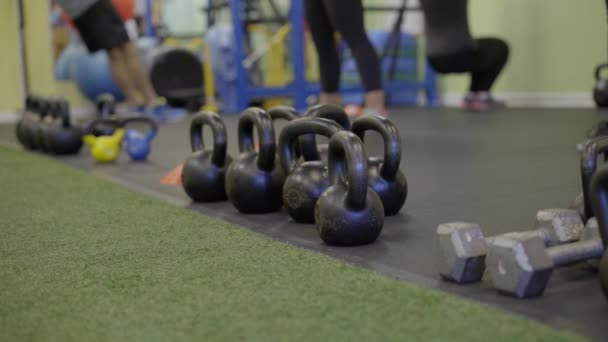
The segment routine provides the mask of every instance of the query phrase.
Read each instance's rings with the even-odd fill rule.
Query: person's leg
[[[129,41],[120,48],[123,56],[125,56],[126,64],[128,71],[128,76],[130,77],[137,88],[142,94],[144,98],[144,104],[149,107],[154,106],[158,100],[158,96],[151,83],[148,73],[143,66],[139,53],[132,41]]]
[[[136,106],[141,104],[138,91],[131,79],[126,57],[120,48],[112,48],[107,51],[109,58],[112,77],[122,92],[126,99],[127,103],[131,106]]]
[[[328,17],[323,4],[323,0],[306,0],[304,2],[306,15],[311,35],[316,49],[319,62],[320,80],[321,86],[320,103],[327,104],[340,104],[341,100],[339,93],[340,61],[334,35],[335,31]]]
[[[476,40],[478,45],[473,60],[473,68],[471,86],[471,91],[489,93],[494,83],[506,64],[509,56],[509,47],[504,41],[494,38],[483,38]]]
[[[362,81],[365,92],[365,106],[370,109],[381,113],[385,112],[385,100],[384,93],[381,82],[380,61],[378,56],[365,31],[362,0],[325,0],[324,3],[326,10],[333,25],[340,33],[349,47],[356,62]]]

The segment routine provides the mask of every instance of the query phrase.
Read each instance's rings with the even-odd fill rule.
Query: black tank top
[[[468,0],[421,0],[425,21],[426,49],[428,57],[442,56],[466,51],[475,48],[475,42],[472,38],[469,30],[468,23],[467,12]]]

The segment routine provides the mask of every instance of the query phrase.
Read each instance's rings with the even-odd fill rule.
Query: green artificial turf
[[[0,341],[42,340],[47,341],[136,341],[279,340],[374,341],[383,340],[414,341],[573,341],[581,338],[490,308],[430,290],[417,287],[314,253],[272,240],[239,227],[149,198],[54,161],[6,147],[0,148]]]

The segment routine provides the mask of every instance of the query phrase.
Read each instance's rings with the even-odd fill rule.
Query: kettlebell
[[[282,188],[285,177],[283,171],[275,157],[276,148],[275,135],[270,115],[262,109],[253,107],[245,110],[239,119],[238,126],[239,157],[231,163],[227,170],[225,183],[227,196],[236,209],[244,213],[266,213],[279,210],[282,206]],[[254,150],[254,142],[253,131],[254,127],[257,131],[259,139],[259,152]]]
[[[284,120],[289,122],[302,117],[293,107],[287,106],[277,106],[270,108],[267,112],[270,116],[274,124],[277,120]],[[301,156],[300,149],[300,145],[298,142],[295,147],[296,155]],[[276,162],[280,160],[279,156],[279,152],[277,149],[277,153],[275,158]],[[276,133],[276,127],[275,130]]]
[[[46,133],[49,127],[52,123],[58,109],[57,104],[54,99],[48,98],[44,99],[39,110],[38,119],[33,126],[32,137],[35,146],[42,152],[48,152],[48,147],[45,142],[46,142]]]
[[[346,113],[342,107],[336,105],[324,104],[319,104],[309,108],[305,115],[309,117],[316,117],[328,119],[337,123],[346,131],[350,131],[351,127],[350,121]],[[312,153],[312,155],[304,155],[305,159],[310,160],[322,160],[327,161],[327,151],[328,145],[322,144],[313,149],[308,149],[303,153]],[[304,138],[306,139],[310,141],[310,138]]]
[[[362,142],[353,132],[343,131],[333,135],[328,146],[328,168],[330,187],[319,197],[315,209],[315,222],[321,238],[326,244],[340,246],[350,246],[368,244],[374,242],[381,233],[384,222],[384,209],[381,200],[374,190],[368,187],[367,161]]]
[[[108,93],[105,93],[98,96],[95,102],[97,114],[97,118],[109,118],[113,117],[116,113],[116,104],[114,96]],[[108,125],[98,124],[94,128],[90,133],[96,136],[112,135],[116,127],[112,125]]]
[[[212,112],[202,112],[194,116],[190,124],[190,141],[192,153],[183,164],[182,173],[182,185],[185,191],[192,200],[196,202],[206,202],[223,201],[227,199],[225,184],[226,173],[228,166],[232,163],[232,159],[227,153],[227,134],[225,125],[220,115]],[[205,125],[209,126],[213,133],[213,150],[206,150],[204,145],[202,131]]]
[[[577,204],[582,208],[582,217],[585,222],[594,215],[593,209],[590,200],[590,186],[593,175],[597,172],[598,158],[604,153],[608,152],[608,137],[600,137],[590,140],[585,143],[580,154],[580,168],[582,188],[582,203]]]
[[[141,161],[146,160],[151,150],[151,144],[158,131],[158,124],[153,120],[144,116],[137,117],[131,117],[122,120],[122,125],[126,130],[125,136],[123,142],[126,150],[128,154],[133,161]],[[148,131],[145,133],[131,128],[127,128],[127,126],[134,123],[142,123],[149,127]]]
[[[595,212],[604,246],[604,253],[599,265],[600,279],[600,283],[604,294],[608,299],[608,254],[605,249],[608,245],[608,167],[604,166],[594,175],[591,182],[590,197],[594,214]]]
[[[49,152],[59,155],[67,155],[78,154],[83,144],[83,131],[80,127],[74,126],[71,124],[69,103],[64,99],[60,99],[57,104],[56,112],[54,113],[55,121],[48,129],[46,136],[46,140],[45,144],[48,148]]]
[[[602,78],[601,74],[602,70],[608,68],[608,64],[601,64],[596,67],[595,72],[595,79],[596,81],[593,93],[593,97],[595,102],[598,107],[603,108],[608,107],[608,80]]]
[[[30,94],[26,96],[24,108],[21,114],[21,116],[16,125],[15,130],[16,136],[19,143],[25,148],[30,150],[35,148],[31,139],[32,125],[37,118],[37,114],[39,105],[40,98],[34,95]]]
[[[109,136],[101,136],[97,137],[92,134],[83,135],[83,141],[87,144],[91,146],[91,156],[97,161],[101,163],[113,162],[118,158],[120,150],[120,146],[125,133],[120,121],[108,118],[100,118],[95,120],[89,125],[88,132],[93,131],[97,125],[103,125],[112,127],[116,127],[113,134]]]
[[[384,155],[382,158],[374,157],[368,157],[368,184],[378,195],[382,201],[386,216],[391,216],[397,214],[401,209],[405,203],[408,191],[407,181],[405,176],[399,169],[401,157],[401,141],[397,127],[389,120],[380,116],[362,116],[352,123],[351,131],[359,137],[364,142],[366,131],[375,131],[381,134],[384,144]]]
[[[287,175],[283,187],[282,196],[284,207],[294,221],[302,223],[314,223],[315,217],[315,205],[319,197],[329,186],[326,163],[320,160],[313,160],[300,162],[300,158],[296,153],[296,146],[298,146],[298,138],[303,135],[310,136],[314,134],[322,135],[330,138],[338,132],[342,131],[342,127],[335,122],[326,119],[313,117],[305,117],[289,122],[283,129],[279,137],[279,155],[282,168]]]

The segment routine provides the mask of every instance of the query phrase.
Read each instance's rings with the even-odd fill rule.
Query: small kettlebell
[[[240,155],[227,169],[225,186],[228,198],[238,211],[245,213],[266,213],[279,210],[282,206],[282,188],[285,177],[283,170],[275,159],[276,145],[275,134],[270,115],[262,109],[253,107],[245,110],[238,121],[238,138]],[[253,128],[257,130],[259,141],[259,152],[254,150]]]
[[[88,134],[83,137],[85,143],[91,146],[91,156],[97,161],[101,163],[114,162],[118,157],[122,140],[125,134],[125,131],[120,122],[114,119],[104,118],[94,120],[89,126],[87,131],[90,132],[98,125],[102,125],[115,127],[114,132],[111,136],[101,136],[97,137],[92,134]]]
[[[53,123],[54,119],[56,118],[59,107],[56,99],[52,98],[48,98],[44,100],[44,101],[39,113],[39,119],[37,123],[34,128],[34,131],[32,135],[35,142],[35,144],[40,151],[46,153],[50,152],[49,147],[46,143],[47,139],[47,133]]]
[[[122,127],[126,129],[125,137],[123,141],[126,150],[128,154],[133,161],[141,161],[146,160],[151,150],[152,141],[158,133],[158,124],[153,120],[144,116],[140,116],[138,117],[131,117],[122,120]],[[148,131],[145,134],[132,128],[127,128],[127,126],[134,123],[142,123],[149,127]]]
[[[74,126],[71,124],[69,103],[64,98],[58,101],[57,113],[55,113],[56,121],[48,130],[46,139],[46,145],[48,146],[49,152],[60,155],[67,155],[78,154],[83,144],[82,138],[84,133],[80,127]]]
[[[604,253],[599,265],[600,279],[600,283],[604,294],[608,299],[608,254],[606,251],[606,247],[608,247],[608,167],[604,165],[593,177],[590,186],[590,198],[594,212],[598,221],[600,232],[604,247]]]
[[[315,222],[321,238],[326,244],[340,246],[350,246],[368,244],[374,242],[381,233],[384,222],[384,209],[381,200],[374,190],[368,187],[367,161],[362,142],[353,132],[342,131],[334,134],[330,140],[328,151],[328,171],[331,186],[318,198],[315,210]]]
[[[384,154],[383,158],[373,157],[368,158],[368,179],[369,187],[373,189],[378,195],[382,201],[386,216],[391,216],[397,214],[401,209],[405,203],[408,191],[407,181],[405,176],[399,169],[401,157],[401,141],[397,127],[389,120],[380,116],[363,116],[353,121],[351,131],[355,134],[364,142],[366,131],[376,131],[382,136],[384,144]]]
[[[294,221],[302,223],[314,223],[315,217],[315,205],[319,197],[329,186],[326,163],[320,160],[316,160],[299,162],[299,157],[296,152],[299,137],[314,134],[322,135],[330,138],[338,132],[342,131],[342,127],[335,122],[325,119],[313,117],[305,117],[289,122],[283,129],[279,137],[279,155],[282,168],[287,176],[284,183],[282,195],[284,207]]]
[[[597,172],[598,158],[608,151],[608,137],[597,137],[599,138],[592,139],[588,141],[583,145],[583,149],[580,154],[580,167],[582,187],[582,202],[578,205],[583,207],[583,219],[585,222],[594,215],[590,200],[590,186],[593,175]]]
[[[95,102],[96,108],[96,112],[97,118],[111,118],[115,116],[116,112],[116,102],[114,96],[108,93],[103,93],[97,97]],[[112,135],[116,127],[112,125],[108,125],[98,124],[94,128],[90,133],[96,136]]]
[[[308,117],[315,117],[327,119],[337,123],[346,131],[351,131],[351,123],[346,113],[342,107],[336,105],[324,104],[319,104],[309,108],[305,115]],[[323,144],[315,148],[308,149],[303,153],[312,153],[312,155],[304,155],[304,158],[308,160],[320,160],[327,161],[327,151],[328,145]],[[304,139],[311,141],[309,137]]]
[[[603,69],[608,69],[608,64],[602,64],[597,66],[595,70],[595,81],[596,81],[593,93],[593,97],[595,102],[598,107],[603,108],[608,107],[608,80],[602,78],[601,73]]]
[[[21,117],[16,124],[15,131],[17,139],[22,146],[27,149],[31,150],[35,148],[31,138],[32,126],[34,122],[37,118],[37,114],[40,103],[40,98],[34,95],[29,94],[26,98],[24,108],[21,114]]]
[[[232,159],[227,153],[227,134],[225,125],[222,119],[218,114],[211,112],[201,112],[192,118],[190,126],[190,142],[193,153],[186,160],[183,165],[181,177],[182,177],[182,185],[185,191],[192,200],[196,202],[207,202],[222,201],[227,199],[225,187],[225,180],[227,167],[232,163]],[[209,126],[213,133],[213,150],[206,150],[204,146],[202,130],[205,125]]]

